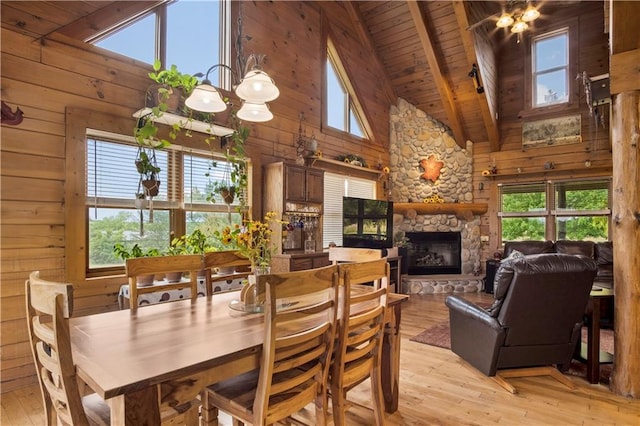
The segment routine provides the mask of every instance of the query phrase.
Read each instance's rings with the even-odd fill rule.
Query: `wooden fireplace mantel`
[[[472,220],[474,215],[480,215],[486,213],[488,210],[488,203],[398,203],[394,202],[393,207],[394,213],[401,214],[408,216],[415,214],[426,215],[449,214],[455,214],[459,219]]]

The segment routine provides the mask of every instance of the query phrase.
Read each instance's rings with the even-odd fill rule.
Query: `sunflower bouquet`
[[[232,227],[228,226],[221,231],[216,232],[218,239],[225,245],[237,250],[244,256],[250,260],[253,271],[264,270],[270,266],[273,249],[271,245],[271,237],[272,231],[269,225],[275,220],[276,212],[267,212],[262,221],[258,220],[250,220],[246,221],[241,225],[237,224]]]

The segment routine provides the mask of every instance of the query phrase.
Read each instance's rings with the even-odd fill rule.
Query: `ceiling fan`
[[[471,25],[465,29],[472,30],[489,21],[495,21],[496,27],[501,28],[510,28],[510,32],[516,34],[520,34],[529,27],[529,23],[540,17],[539,6],[535,0],[510,0],[506,2],[504,9],[500,13],[490,15]]]

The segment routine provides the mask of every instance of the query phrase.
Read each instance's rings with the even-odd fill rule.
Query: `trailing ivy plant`
[[[198,79],[192,75],[180,72],[174,64],[168,69],[161,70],[161,61],[157,60],[153,63],[153,71],[148,74],[149,78],[157,85],[148,89],[146,97],[147,101],[151,100],[151,113],[139,119],[134,132],[134,136],[139,144],[155,148],[165,148],[175,141],[180,133],[186,126],[191,119],[189,110],[177,111],[185,115],[185,121],[180,123],[176,123],[170,126],[168,138],[158,138],[158,128],[155,121],[168,111],[168,101],[171,95],[177,90],[181,91],[183,97],[188,97],[198,83]]]

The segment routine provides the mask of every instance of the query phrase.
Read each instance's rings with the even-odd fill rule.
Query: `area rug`
[[[442,322],[436,324],[410,339],[412,341],[442,348],[450,349],[451,345],[450,338],[450,330],[448,322]],[[613,330],[602,329],[600,336],[600,349],[613,354],[614,342],[614,337]],[[570,367],[566,374],[582,377],[586,378],[586,364],[574,359],[571,363]],[[601,364],[600,369],[600,383],[609,384],[609,380],[612,372],[612,364]],[[587,328],[583,326],[582,333],[582,341],[586,343],[587,339]]]

